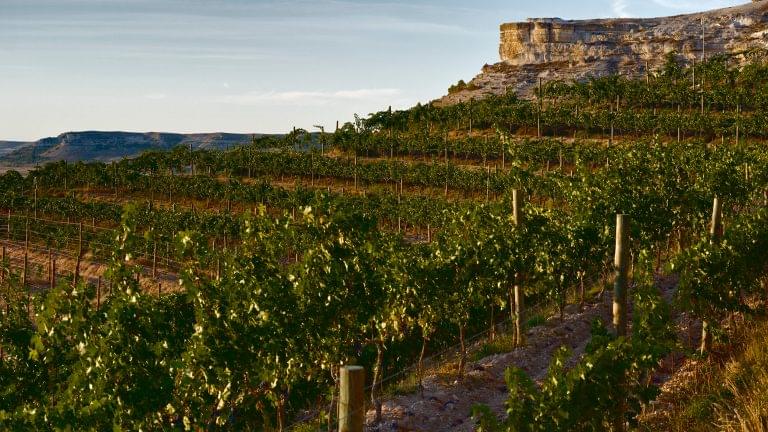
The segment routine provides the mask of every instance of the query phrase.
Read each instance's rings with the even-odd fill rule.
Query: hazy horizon
[[[373,1],[365,0],[210,0],[0,0],[0,93],[4,102],[0,107],[0,141],[30,141],[71,131],[110,131],[192,133],[284,133],[294,126],[314,130],[313,125],[320,124],[331,130],[337,121],[350,121],[355,113],[363,115],[388,107],[404,108],[442,96],[452,83],[473,78],[484,64],[498,62],[498,24],[534,16],[557,16],[575,19],[601,17],[670,15],[747,3],[729,0],[678,1],[670,0],[586,0],[578,3],[562,0],[533,2],[496,0],[468,2],[456,0]]]

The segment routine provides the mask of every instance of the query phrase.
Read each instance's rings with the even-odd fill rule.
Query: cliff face
[[[701,58],[702,52],[707,56],[723,53],[735,54],[737,61],[744,61],[751,53],[768,50],[768,1],[763,0],[744,5],[695,14],[646,19],[604,19],[573,21],[551,18],[530,19],[526,22],[502,24],[500,28],[500,63],[485,66],[482,73],[470,82],[469,89],[446,96],[438,102],[450,103],[514,89],[523,95],[528,95],[539,78],[574,80],[610,74],[644,75],[647,69],[653,70],[663,64],[668,53],[674,52],[687,61]]]

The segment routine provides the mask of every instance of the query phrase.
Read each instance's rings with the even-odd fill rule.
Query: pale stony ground
[[[34,293],[49,288],[48,275],[48,265],[49,259],[47,251],[43,248],[31,246],[28,254],[29,272],[28,280]],[[140,283],[143,289],[151,293],[158,292],[159,284],[162,284],[162,292],[178,291],[178,275],[173,272],[158,267],[156,278],[151,278],[151,266],[142,266],[142,277],[140,277]],[[92,284],[96,284],[99,277],[103,277],[108,267],[107,263],[94,259],[90,254],[86,253],[81,260],[80,269],[80,274],[82,278]],[[57,277],[71,277],[76,265],[76,257],[54,253]],[[23,246],[2,241],[2,245],[6,246],[6,253],[14,271],[20,271],[23,266],[24,251]],[[107,292],[106,283],[102,292]]]
[[[501,417],[505,411],[505,403],[508,398],[508,392],[504,378],[505,370],[512,365],[520,368],[536,381],[542,380],[545,376],[553,354],[560,346],[566,346],[572,351],[571,366],[578,361],[591,337],[591,324],[598,317],[606,323],[611,323],[611,297],[608,291],[597,302],[587,305],[582,313],[576,306],[567,306],[563,321],[557,316],[549,318],[545,324],[528,330],[526,346],[508,353],[489,356],[478,361],[468,363],[466,377],[460,382],[455,381],[455,376],[450,378],[434,375],[425,378],[423,397],[418,393],[395,397],[385,401],[382,408],[384,422],[373,426],[374,411],[367,412],[368,431],[440,431],[463,432],[473,431],[475,426],[471,416],[471,409],[476,404],[485,404]],[[671,299],[677,280],[672,277],[657,278],[657,285],[666,299]],[[669,374],[656,377],[659,382],[667,380]]]

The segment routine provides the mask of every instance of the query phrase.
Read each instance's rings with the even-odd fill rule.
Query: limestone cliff
[[[668,53],[675,52],[684,60],[691,62],[704,56],[725,53],[734,55],[737,61],[744,61],[751,55],[760,55],[768,49],[768,1],[764,0],[734,7],[693,14],[660,18],[626,19],[564,20],[557,18],[539,18],[517,23],[505,23],[500,26],[500,62],[483,68],[482,73],[473,79],[465,90],[455,92],[441,99],[439,103],[452,103],[512,89],[523,95],[529,94],[540,78],[547,80],[553,79],[576,80],[609,74],[642,75],[646,73],[646,67],[652,71],[663,63]]]

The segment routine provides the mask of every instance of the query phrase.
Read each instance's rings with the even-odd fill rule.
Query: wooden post
[[[78,253],[76,261],[76,264],[74,272],[73,282],[73,286],[77,285],[79,281],[80,271],[80,267],[83,253],[82,232],[82,222],[79,222],[78,227],[79,227],[78,240]]]
[[[704,18],[703,15],[701,19],[702,37],[702,62],[704,62],[706,58],[705,43],[705,33]]]
[[[340,391],[338,407],[339,432],[363,432],[365,420],[364,391],[365,377],[365,371],[363,367],[359,366],[344,366],[340,368]]]
[[[53,258],[51,249],[49,247],[48,254],[48,278],[51,290],[55,289],[54,277],[54,275],[53,277],[55,271],[53,262]]]
[[[488,166],[487,169],[486,188],[486,196],[485,200],[487,204],[489,202],[490,194],[490,177],[491,173],[490,166]]]
[[[522,208],[521,193],[516,189],[512,190],[513,217],[513,221],[515,225],[521,224],[522,220],[522,216],[521,212]]]
[[[521,275],[515,273],[514,278],[513,294],[514,304],[515,341],[515,346],[523,346],[525,342],[524,315],[524,293],[521,284]],[[512,192],[512,204],[513,222],[515,226],[519,226],[523,223],[522,216],[522,193],[515,188]]]
[[[216,280],[219,281],[221,280],[221,258],[217,253],[216,258]],[[214,240],[213,243],[213,253],[216,254],[216,240]]]
[[[357,156],[355,151],[354,160],[354,191],[357,192],[358,181],[357,170]]]
[[[448,195],[448,156],[447,145],[445,148],[445,156],[444,154],[445,162],[445,177],[446,175],[445,181],[444,196],[447,197]],[[446,136],[446,143],[447,141],[447,134]]]
[[[713,209],[711,221],[710,231],[711,241],[714,243],[718,243],[722,234],[722,202],[720,198],[716,196],[713,202]]]
[[[541,114],[543,109],[542,92],[542,79],[540,76],[538,84],[538,101],[537,124],[537,137],[542,137],[541,128]]]
[[[713,208],[710,229],[710,241],[714,244],[719,243],[722,235],[722,202],[719,197],[715,197],[713,203]],[[702,355],[710,351],[712,343],[712,335],[709,322],[707,320],[703,320],[702,325],[702,332],[700,346],[700,351]]]
[[[396,185],[397,192],[398,206],[398,216],[397,220],[398,228],[398,233],[402,233],[402,223],[401,210],[402,188],[402,182],[404,181],[400,177],[399,188],[397,186],[397,182]]]
[[[28,278],[28,259],[29,237],[29,219],[28,216],[26,220],[25,235],[24,260],[23,264],[22,279],[22,287],[26,287],[27,282]]]
[[[96,291],[97,299],[97,310],[101,309],[100,308],[101,296],[101,290],[102,280],[101,276],[98,276],[97,281],[97,293]]]
[[[37,182],[37,178],[34,178],[34,200],[33,204],[34,218],[37,219],[37,195],[38,189]]]
[[[611,118],[610,128],[609,145],[610,146],[614,145],[613,144],[614,138],[614,120],[615,119]],[[613,107],[611,104],[610,111],[612,115],[613,113]]]
[[[156,239],[153,243],[153,251],[152,272],[152,279],[156,278],[156,274],[157,254],[157,244]]]
[[[613,304],[613,321],[615,334],[618,336],[626,336],[627,330],[627,300],[629,241],[629,216],[622,214],[617,214],[616,225],[615,253],[614,262],[615,274]]]
[[[649,74],[650,72],[649,67],[649,63],[647,60],[645,63],[645,70],[646,84],[649,84],[650,80],[650,76]]]
[[[192,176],[196,175],[195,174],[194,156],[192,143],[190,142],[189,146],[190,162],[190,171]]]
[[[2,247],[2,260],[0,263],[0,282],[5,281],[5,276],[6,268],[5,270],[6,256],[6,247],[4,244]]]
[[[692,62],[692,90],[694,90],[695,92],[696,84],[696,59],[694,58]]]

